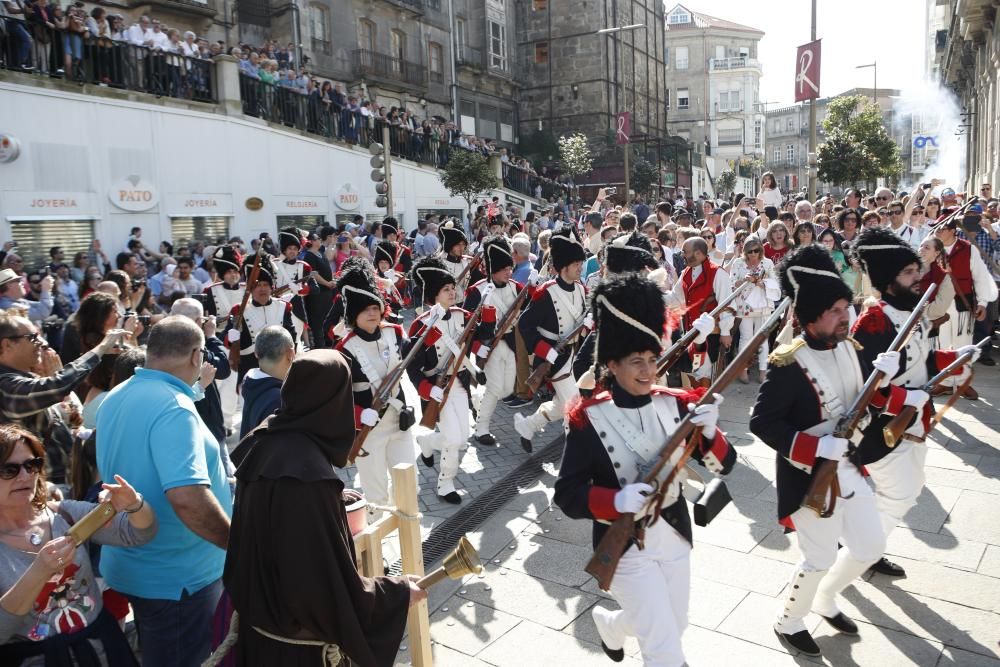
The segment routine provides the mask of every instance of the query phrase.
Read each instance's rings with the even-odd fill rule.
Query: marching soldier
[[[441,404],[445,398],[443,388],[438,384],[441,374],[454,366],[455,358],[460,355],[461,336],[471,314],[454,305],[457,296],[455,280],[439,258],[427,257],[415,262],[411,276],[415,298],[428,307],[437,304],[446,311],[425,339],[425,346],[414,362],[407,368],[407,372],[425,407],[431,400]],[[471,379],[471,364],[466,356],[445,402],[440,407],[438,431],[415,438],[421,450],[421,461],[430,468],[434,465],[433,452],[440,449],[440,469],[436,494],[450,504],[460,504],[461,498],[454,485],[454,478],[459,469],[461,448],[469,438],[469,391]],[[423,332],[426,320],[432,310],[428,309],[421,313],[410,326],[409,336],[412,344]],[[446,355],[452,359],[443,369],[440,362]]]
[[[292,334],[295,340],[302,339],[305,329],[305,322],[307,318],[303,297],[309,293],[308,277],[312,269],[308,264],[298,258],[302,244],[300,231],[293,227],[279,231],[279,245],[282,258],[275,265],[276,271],[274,289],[289,293],[281,299],[288,301],[292,308],[292,319],[296,334]]]
[[[553,399],[545,402],[528,418],[519,412],[514,414],[514,426],[521,438],[521,446],[528,452],[532,451],[532,437],[548,423],[562,418],[567,404],[579,394],[572,371],[574,354],[573,345],[566,345],[561,353],[556,351],[558,341],[571,332],[586,310],[586,292],[580,280],[585,251],[574,229],[568,224],[552,234],[550,242],[551,265],[558,275],[555,279],[542,284],[535,291],[527,308],[519,319],[518,327],[528,350],[534,353],[533,368],[547,361],[551,363],[552,371],[550,379],[555,395]]]
[[[268,325],[282,325],[294,339],[295,335],[290,304],[272,297],[274,278],[276,270],[268,253],[261,253],[260,266],[257,283],[252,287],[241,329],[235,329],[236,319],[239,315],[240,305],[236,305],[231,312],[231,317],[225,333],[225,340],[228,346],[238,345],[240,350],[238,381],[242,382],[243,377],[250,369],[258,367],[258,361],[254,351],[254,342],[258,333]],[[244,261],[243,267],[245,278],[249,278],[256,260],[255,255],[250,255]]]
[[[655,385],[666,317],[660,288],[648,279],[633,275],[604,282],[596,287],[590,300],[598,334],[595,349],[598,377],[597,394],[576,404],[567,415],[566,443],[555,490],[555,502],[571,518],[593,520],[593,546],[600,542],[610,523],[624,513],[636,513],[636,519],[644,518],[652,486],[634,482],[643,466],[656,460],[679,420],[691,410],[704,393],[702,387],[689,391]],[[644,548],[629,544],[618,565],[609,591],[622,609],[613,612],[598,605],[591,611],[606,654],[617,663],[623,660],[625,636],[637,636],[644,664],[675,667],[686,664],[680,638],[687,625],[692,539],[691,521],[681,487],[686,475],[683,470],[671,484],[659,519],[645,529]],[[716,403],[699,406],[691,421],[701,427],[700,442],[693,449],[693,458],[715,473],[727,474],[735,463],[736,453],[717,426],[719,395]]]
[[[490,357],[485,367],[486,385],[479,408],[475,429],[475,438],[478,443],[490,446],[497,445],[496,437],[490,432],[490,422],[499,400],[507,396],[513,391],[516,377],[516,367],[514,329],[510,328],[491,355],[488,343],[494,338],[499,322],[514,305],[523,286],[511,279],[513,265],[512,248],[508,240],[501,235],[483,239],[483,257],[486,271],[490,277],[482,280],[470,287],[465,298],[465,308],[472,312],[485,301],[476,335],[480,344],[476,355],[483,359]]]
[[[893,379],[889,401],[883,413],[875,418],[876,426],[860,446],[859,461],[865,467],[875,485],[876,503],[881,513],[882,525],[887,537],[916,501],[925,483],[926,447],[923,443],[929,431],[933,410],[927,393],[919,388],[968,349],[972,351],[971,364],[979,358],[980,350],[971,344],[955,350],[934,350],[929,334],[930,324],[925,320],[917,324],[900,356],[900,370]],[[871,364],[878,354],[886,351],[920,299],[920,258],[908,243],[887,228],[869,227],[862,232],[853,248],[881,299],[866,309],[853,326],[853,336],[864,347],[860,355]],[[917,415],[895,447],[889,448],[882,434],[882,429],[906,404],[915,408]],[[871,569],[890,576],[906,576],[902,567],[882,557]]]
[[[399,237],[400,231],[398,222],[394,217],[390,216],[383,219],[381,229],[383,241],[390,241],[397,245],[391,267],[397,277],[395,285],[396,289],[403,297],[405,304],[409,305],[406,289],[406,278],[413,266],[413,260],[411,250],[402,243]]]
[[[406,406],[403,390],[399,386],[382,416],[372,407],[375,393],[383,380],[402,360],[401,352],[406,340],[402,327],[383,320],[385,303],[370,274],[358,266],[342,273],[338,282],[338,291],[344,306],[344,318],[351,331],[335,346],[346,358],[351,368],[356,430],[368,425],[371,429],[363,445],[369,456],[359,456],[356,460],[360,485],[369,501],[377,505],[388,505],[390,497],[389,472],[396,464],[413,462],[415,449],[410,429],[413,424],[413,409]]]
[[[794,299],[794,312],[803,333],[790,344],[779,346],[771,356],[768,372],[751,413],[750,430],[777,452],[777,486],[779,524],[797,531],[800,559],[787,588],[786,603],[773,629],[781,640],[794,649],[813,657],[821,652],[803,622],[809,611],[815,611],[842,634],[857,635],[857,625],[837,608],[835,597],[883,555],[886,540],[874,495],[862,477],[855,445],[870,426],[870,415],[884,409],[889,402],[886,389],[878,390],[851,442],[833,434],[837,422],[859,395],[870,369],[858,351],[859,345],[849,337],[849,314],[853,294],[842,279],[827,249],[813,243],[790,253],[778,269],[783,291]],[[839,462],[836,474],[841,490],[833,515],[825,518],[802,504],[823,459]],[[899,369],[899,353],[878,353],[872,365],[892,378]]]
[[[239,255],[231,245],[222,245],[212,254],[212,261],[221,280],[204,289],[206,297],[205,306],[205,315],[218,316],[228,315],[235,307],[241,305],[246,286],[240,282],[242,261]]]
[[[447,268],[457,280],[462,273],[474,259],[471,255],[464,254],[468,247],[468,239],[456,220],[449,220],[438,227],[438,236],[444,261]],[[456,285],[460,295],[464,295],[467,291],[468,286],[474,284],[486,277],[481,270],[477,269],[469,272],[463,280],[463,284]]]
[[[376,281],[379,288],[388,298],[387,305],[391,308],[393,313],[399,313],[404,307],[404,298],[398,287],[401,277],[397,273],[395,268],[399,254],[398,244],[392,241],[383,240],[376,244],[374,254],[374,266],[376,274]],[[402,283],[405,284],[405,275]]]
[[[682,249],[686,266],[667,299],[668,305],[675,311],[681,313],[684,330],[697,329],[700,334],[689,352],[691,358],[693,377],[697,384],[704,386],[711,384],[713,367],[720,355],[720,346],[728,350],[732,341],[730,333],[734,322],[733,314],[727,310],[720,316],[718,325],[708,313],[731,294],[732,286],[727,272],[708,258],[708,246],[704,239],[697,237],[686,240]]]

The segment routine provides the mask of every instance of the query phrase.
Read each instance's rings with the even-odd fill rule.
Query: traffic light
[[[386,174],[384,152],[384,146],[378,142],[374,142],[369,145],[368,149],[372,156],[370,160],[370,165],[372,168],[370,175],[371,180],[375,183],[375,189],[377,196],[375,202],[376,206],[383,208],[387,208],[389,203],[388,197],[389,187]]]

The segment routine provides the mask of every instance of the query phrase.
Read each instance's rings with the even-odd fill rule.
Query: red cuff
[[[310,289],[309,285],[303,285],[299,292],[298,293],[299,296],[305,296],[309,294],[310,293]]]
[[[957,359],[958,355],[956,350],[939,350],[934,352],[935,356],[934,361],[938,372],[943,370]],[[961,375],[963,371],[963,367],[959,367],[952,372],[953,376]]]
[[[355,430],[360,430],[363,425],[360,420],[361,414],[365,408],[362,406],[355,404],[354,408],[355,426]]]
[[[441,337],[441,331],[435,327],[429,331],[425,340],[425,344],[429,346],[434,345]]]
[[[881,388],[873,393],[870,403],[871,406],[878,410],[883,410],[887,405],[889,398],[889,390],[886,388]]]
[[[421,398],[428,401],[432,400],[430,394],[431,390],[435,385],[429,379],[425,379],[420,382],[418,389],[418,393]]]
[[[816,454],[818,446],[818,437],[799,431],[794,437],[789,452],[788,459],[794,464],[811,468],[815,464]]]
[[[894,385],[890,385],[889,390],[889,394],[887,404],[883,410],[883,414],[891,416],[895,416],[901,412],[904,406],[904,402],[908,391],[905,388]]]
[[[481,317],[480,321],[483,323],[495,323],[497,320],[497,311],[495,307],[491,306],[485,306],[481,312]]]
[[[723,432],[717,428],[713,440],[707,446],[703,436],[701,446],[703,463],[712,473],[721,472],[724,466],[724,462],[729,451],[730,446]]]
[[[476,354],[482,346],[482,342],[478,340],[474,340],[470,350],[472,354]]]
[[[545,339],[541,339],[536,345],[534,351],[535,356],[546,360],[550,351],[555,350]]]
[[[601,520],[612,521],[618,518],[621,514],[615,509],[614,502],[614,498],[619,490],[607,487],[591,486],[588,496],[588,508],[595,519]]]

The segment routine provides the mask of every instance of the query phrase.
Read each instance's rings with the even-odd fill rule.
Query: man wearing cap
[[[958,350],[934,350],[929,334],[930,325],[924,317],[916,326],[900,354],[899,372],[892,378],[889,400],[884,411],[874,419],[877,427],[867,432],[860,448],[858,462],[864,465],[876,487],[876,502],[881,514],[883,528],[887,537],[910,508],[915,505],[925,482],[926,438],[930,429],[933,410],[928,394],[919,388],[964,352],[971,351],[973,364],[979,356],[979,349],[970,344]],[[853,248],[881,299],[862,313],[852,328],[853,337],[863,346],[861,357],[871,365],[879,353],[886,351],[920,299],[920,257],[908,244],[886,228],[873,227],[864,230]],[[882,428],[907,405],[914,407],[918,415],[908,427],[901,440],[891,449],[880,435]],[[906,576],[903,568],[883,557],[871,569],[889,576]],[[960,374],[968,377],[968,365]]]
[[[0,310],[5,310],[9,308],[19,308],[27,311],[29,321],[40,322],[50,315],[54,304],[52,289],[54,281],[51,275],[43,277],[39,286],[39,298],[36,302],[25,299],[24,283],[19,275],[11,268],[0,269]]]
[[[305,325],[306,317],[304,298],[310,291],[309,278],[313,268],[298,258],[302,245],[301,231],[296,228],[291,227],[279,231],[279,246],[282,256],[275,264],[276,271],[274,289],[282,295],[282,300],[288,301],[292,308],[292,321],[296,331],[295,340],[302,339],[306,329]]]
[[[486,384],[478,412],[474,436],[479,444],[493,446],[497,444],[496,438],[490,431],[490,423],[498,401],[514,392],[516,375],[516,346],[513,326],[508,330],[492,352],[488,346],[496,334],[496,328],[513,306],[522,287],[520,283],[512,280],[513,250],[509,241],[503,236],[491,236],[483,240],[483,261],[489,278],[479,281],[470,287],[465,296],[465,310],[474,311],[484,303],[475,338],[481,343],[476,354],[481,359],[489,358],[484,368]]]
[[[651,510],[647,503],[653,486],[635,482],[644,466],[653,462],[681,419],[694,410],[691,421],[700,428],[692,445],[692,459],[716,474],[727,474],[736,462],[736,453],[717,426],[720,395],[711,403],[695,408],[705,390],[685,391],[656,385],[657,358],[661,352],[666,318],[658,285],[633,274],[597,285],[592,300],[598,338],[595,355],[600,379],[595,397],[576,403],[568,414],[566,444],[553,499],[569,518],[593,521],[593,546],[597,547],[611,523],[625,513],[635,513],[638,520]],[[612,611],[598,604],[591,612],[605,653],[615,662],[623,661],[626,636],[637,637],[644,665],[675,666],[686,664],[680,639],[687,625],[690,590],[690,557],[693,541],[691,520],[681,491],[688,472],[683,468],[667,490],[659,520],[646,527],[643,546],[630,542],[619,560],[609,592],[622,609]]]
[[[549,422],[562,419],[567,404],[579,394],[572,372],[575,342],[571,341],[560,353],[555,350],[559,340],[571,333],[587,312],[586,291],[580,280],[585,252],[573,226],[565,225],[551,235],[550,254],[552,267],[558,274],[556,278],[540,285],[534,292],[528,306],[518,321],[518,326],[528,349],[535,355],[533,365],[535,369],[547,360],[551,365],[550,381],[555,395],[553,399],[545,402],[528,418],[519,412],[514,415],[514,426],[521,438],[521,444],[525,451],[532,452],[532,437]]]
[[[235,328],[236,320],[240,313],[240,303],[233,307],[224,337],[227,346],[238,345],[240,350],[238,382],[242,382],[244,376],[251,368],[257,368],[259,364],[255,352],[254,344],[257,334],[266,327],[272,325],[282,325],[295,340],[296,332],[292,323],[291,305],[272,296],[276,270],[268,253],[262,253],[260,257],[258,280],[252,287],[251,296],[248,300],[240,329]],[[252,255],[245,258],[243,265],[244,276],[248,281],[257,257]]]
[[[780,525],[797,532],[800,559],[786,588],[785,602],[773,629],[783,643],[810,656],[820,656],[820,650],[805,626],[807,613],[814,610],[841,634],[857,635],[857,625],[837,608],[836,597],[884,554],[886,539],[874,494],[862,477],[859,460],[860,442],[870,432],[881,437],[881,429],[870,419],[889,405],[889,383],[901,366],[898,352],[878,353],[871,365],[858,352],[859,345],[849,338],[849,314],[853,297],[826,249],[813,243],[790,252],[778,269],[784,293],[794,298],[794,314],[802,327],[802,335],[772,353],[767,375],[751,413],[750,430],[776,451],[778,515]],[[823,459],[838,462],[837,473],[840,489],[833,515],[824,518],[802,504]],[[860,392],[873,366],[887,375],[851,441],[832,434],[837,423]]]

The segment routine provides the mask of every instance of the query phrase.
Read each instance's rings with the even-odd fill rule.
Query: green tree
[[[737,174],[731,169],[723,169],[715,179],[714,185],[718,195],[722,195],[727,197],[731,195],[735,189],[737,184]]]
[[[567,137],[559,137],[559,145],[560,165],[563,172],[573,177],[591,171],[593,166],[593,156],[590,150],[586,136],[580,133],[576,133]]]
[[[873,185],[879,178],[894,179],[901,175],[902,165],[898,147],[887,130],[879,107],[862,95],[838,97],[830,102],[823,125],[827,138],[826,142],[817,149],[818,179],[840,186],[852,185],[863,182]]]
[[[471,214],[473,202],[482,194],[490,191],[497,186],[498,180],[487,159],[480,152],[457,149],[452,151],[441,177],[442,184],[447,188],[452,196],[458,196],[464,198]]]
[[[659,178],[659,174],[656,166],[644,158],[637,156],[632,158],[631,163],[630,188],[638,195],[647,197],[651,194],[653,186],[658,183]]]

